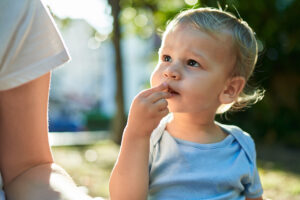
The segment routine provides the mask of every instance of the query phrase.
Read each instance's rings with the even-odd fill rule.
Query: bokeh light
[[[131,7],[129,7],[125,8],[122,12],[122,17],[127,20],[128,20],[128,21],[133,19],[136,15],[137,13],[136,9],[135,9]]]
[[[146,15],[144,14],[140,14],[136,16],[134,20],[134,22],[137,26],[142,27],[143,27],[148,23],[148,19]]]
[[[101,43],[97,40],[96,41],[95,37],[91,37],[88,41],[88,45],[87,43],[89,49],[91,49],[95,50],[99,48]]]
[[[97,152],[96,151],[92,149],[88,149],[85,153],[85,159],[90,162],[95,162],[97,160],[98,156]]]
[[[197,0],[185,0],[185,3],[192,6],[193,5],[194,5],[199,1]]]

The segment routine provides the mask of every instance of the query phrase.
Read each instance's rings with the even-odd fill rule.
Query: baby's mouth
[[[171,96],[175,95],[179,95],[179,93],[174,90],[173,89],[169,87],[168,90],[169,93],[173,95]]]

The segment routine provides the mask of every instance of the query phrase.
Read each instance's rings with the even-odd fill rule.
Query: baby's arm
[[[111,200],[141,200],[147,198],[149,178],[148,164],[149,156],[149,146],[151,133],[158,125],[161,119],[168,114],[167,102],[164,98],[168,98],[170,94],[163,91],[167,88],[167,84],[162,84],[153,88],[143,91],[136,96],[131,106],[128,118],[128,122],[123,134],[123,137],[120,152],[118,159],[111,175],[109,187]]]

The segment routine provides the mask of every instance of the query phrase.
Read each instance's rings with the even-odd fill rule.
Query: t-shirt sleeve
[[[153,158],[153,151],[154,147],[152,142],[151,141],[150,139],[149,155],[148,163],[149,173],[151,170]]]
[[[249,198],[257,198],[263,195],[263,191],[259,175],[256,163],[256,153],[255,146],[254,142],[252,138],[250,138],[249,143],[252,148],[252,155],[253,160],[250,165],[251,172],[250,173],[250,177],[246,180],[244,185],[245,189],[245,196]]]
[[[157,144],[161,138],[164,131],[167,123],[169,122],[173,115],[169,114],[163,118],[160,122],[160,123],[153,131],[150,138],[149,158],[148,167],[149,165],[149,173],[151,170],[154,154],[155,156],[157,148]]]
[[[157,136],[158,132],[156,128],[152,133],[150,139],[149,154],[149,159],[148,161],[149,173],[151,170],[153,160],[153,156],[155,155],[153,155],[155,150],[155,146],[157,142]]]
[[[0,49],[0,90],[5,90],[13,88],[32,80],[48,72],[52,69],[68,61],[69,60],[69,56],[62,39],[49,12],[40,0],[26,0],[17,2],[13,0],[2,0],[0,4],[0,28],[1,32],[0,37],[1,46]]]
[[[251,182],[245,185],[245,196],[249,198],[257,198],[261,196],[262,196],[263,192],[262,186],[260,180],[257,168],[256,169],[255,167],[254,172]]]
[[[0,200],[5,200],[5,195],[3,190],[2,177],[0,172]]]

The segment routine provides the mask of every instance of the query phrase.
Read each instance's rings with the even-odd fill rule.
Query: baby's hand
[[[163,83],[157,86],[143,91],[138,94],[134,99],[131,105],[130,112],[129,111],[128,121],[126,129],[131,131],[127,134],[132,134],[136,137],[150,137],[152,132],[158,125],[161,119],[169,113],[168,106],[167,108],[168,103],[165,99],[170,97],[170,93],[166,92],[168,87],[167,83]]]

